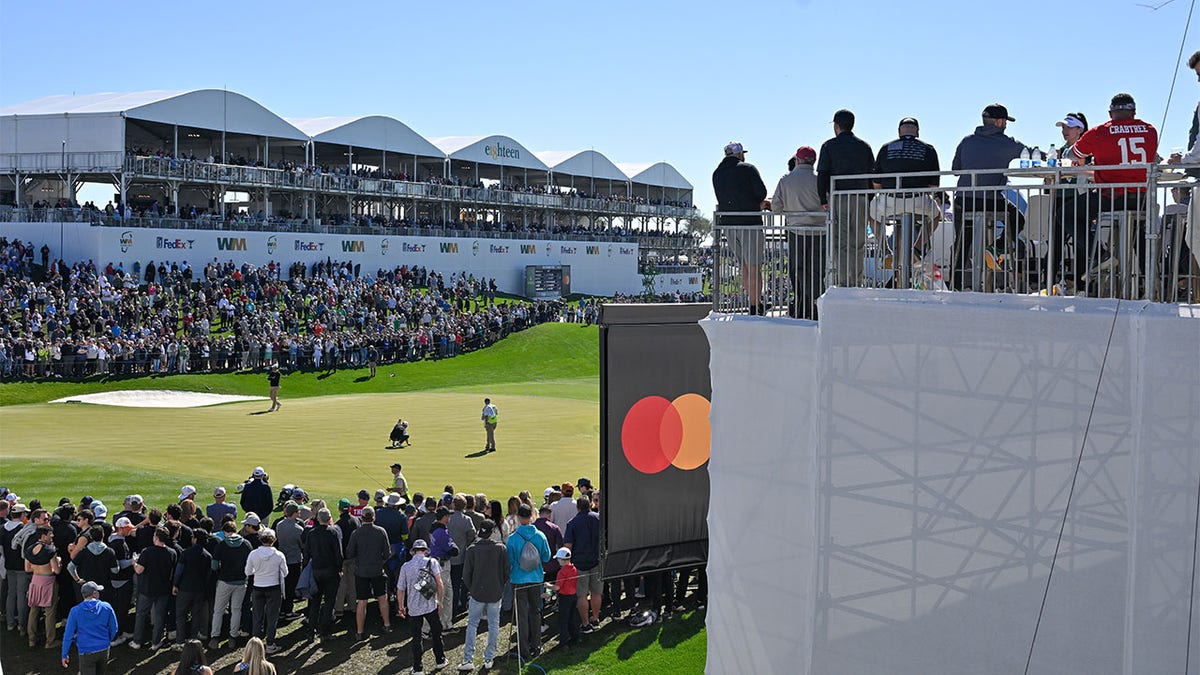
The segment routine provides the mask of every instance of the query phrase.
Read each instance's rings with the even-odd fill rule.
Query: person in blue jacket
[[[540,654],[540,625],[541,621],[540,603],[544,578],[543,564],[550,561],[551,555],[546,538],[532,523],[532,508],[527,504],[520,504],[517,513],[519,525],[505,543],[510,564],[510,579],[514,592],[514,608],[518,634],[518,644],[522,659],[528,660]],[[536,557],[530,555],[528,560],[523,560],[523,552],[527,544],[538,553]]]
[[[118,625],[116,615],[110,604],[99,599],[100,592],[104,590],[103,586],[94,582],[89,581],[83,584],[81,592],[83,601],[71,609],[68,616],[62,644],[62,667],[69,668],[71,644],[76,642],[80,660],[80,672],[85,674],[103,673],[108,661],[111,643],[118,633]]]

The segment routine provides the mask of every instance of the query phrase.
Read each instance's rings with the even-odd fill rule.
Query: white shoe
[[[441,669],[446,668],[449,664],[448,660],[443,659],[443,660],[437,662],[435,666],[436,669]]]
[[[463,662],[456,668],[460,672],[469,672],[474,669],[473,664],[467,662]]]
[[[268,644],[265,648],[265,652],[270,655],[279,652],[280,648],[275,644]]]
[[[419,667],[414,667],[411,672],[411,675],[424,675],[424,671]]]
[[[494,661],[492,659],[488,659],[484,661],[484,668],[487,669],[492,669],[494,665]]]

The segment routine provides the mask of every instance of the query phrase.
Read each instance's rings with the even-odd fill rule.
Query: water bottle
[[[1031,168],[1030,152],[1028,148],[1023,148],[1019,156],[1019,168]]]
[[[1030,166],[1033,167],[1040,167],[1042,164],[1041,160],[1042,158],[1042,154],[1039,148],[1035,146],[1030,152],[1031,159]]]
[[[1055,144],[1051,144],[1049,151],[1047,154],[1047,167],[1057,167],[1059,162],[1059,154]]]

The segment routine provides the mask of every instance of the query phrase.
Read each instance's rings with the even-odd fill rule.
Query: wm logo
[[[440,252],[445,253],[459,253],[459,244],[456,242],[442,242],[439,244]]]
[[[521,254],[536,254],[536,245],[530,244],[520,244],[519,249]]]
[[[342,246],[343,252],[354,253],[354,252],[361,253],[365,251],[365,243],[361,240],[342,240]]]
[[[217,240],[218,250],[225,251],[245,251],[247,247],[245,238],[227,237],[218,237]]]

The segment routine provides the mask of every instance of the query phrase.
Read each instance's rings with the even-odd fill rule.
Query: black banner
[[[709,313],[710,304],[665,304],[661,305],[604,305],[600,314],[601,412],[602,549],[606,552],[604,576],[613,577],[705,563],[707,557],[708,463],[710,442],[709,409],[711,393],[708,340],[697,322]]]

